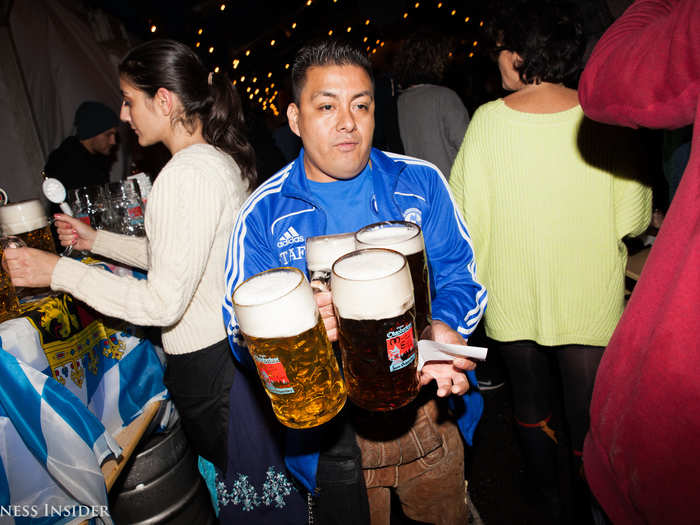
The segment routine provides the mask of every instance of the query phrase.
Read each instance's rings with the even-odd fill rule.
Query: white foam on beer
[[[0,227],[5,235],[15,235],[28,232],[42,228],[48,224],[48,220],[46,216],[45,211],[40,201],[35,199],[6,205],[7,206],[0,206]]]
[[[247,280],[236,288],[233,295],[235,315],[242,331],[250,336],[268,338],[293,336],[312,328],[317,322],[316,303],[311,289],[303,273],[289,269],[280,269],[261,273]]]
[[[395,250],[405,255],[410,255],[423,250],[423,235],[414,228],[408,226],[398,225],[387,225],[359,231],[356,235],[357,243],[357,248],[364,248],[369,246],[387,248]]]
[[[412,283],[409,268],[400,254],[384,250],[360,250],[334,263],[331,284],[334,305],[339,315],[344,318],[360,320],[389,318],[402,314],[414,303]]]
[[[355,250],[355,244],[354,233],[346,233],[347,234],[309,237],[306,242],[306,261],[309,272],[320,271],[330,271],[333,263],[342,256],[350,252]]]

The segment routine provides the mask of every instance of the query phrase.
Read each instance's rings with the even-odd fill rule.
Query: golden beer
[[[0,277],[0,322],[17,317],[20,313],[18,297],[13,286],[10,281],[9,277],[6,272],[2,271],[2,275]]]
[[[21,239],[30,247],[55,253],[55,246],[49,225],[48,224],[42,228],[22,233],[17,233],[17,237]]]
[[[320,318],[312,329],[292,337],[278,338],[257,338],[244,334],[251,355],[258,371],[259,376],[270,398],[274,413],[281,423],[292,428],[306,428],[319,425],[329,420],[341,410],[346,400],[346,389],[340,374],[337,362],[332,352],[323,323]]]
[[[304,274],[296,268],[278,268],[255,275],[239,285],[233,293],[233,302],[236,317],[261,381],[270,399],[274,413],[281,423],[292,428],[309,428],[325,423],[337,414],[344,406],[347,396],[345,387],[310,286]]]

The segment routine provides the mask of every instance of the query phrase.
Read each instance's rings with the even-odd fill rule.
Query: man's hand
[[[325,291],[315,292],[315,296],[321,317],[323,320],[328,337],[331,342],[337,341],[338,337],[338,325],[332,302],[332,296],[331,292]]]
[[[475,363],[465,358],[454,358],[451,362],[433,361],[425,363],[420,373],[420,385],[425,385],[435,380],[438,387],[437,393],[438,397],[445,397],[451,394],[461,395],[469,391],[469,384],[464,371],[473,370],[477,367]],[[423,331],[422,338],[444,343],[466,345],[466,341],[462,338],[460,334],[441,321],[435,320]]]
[[[15,286],[22,287],[45,287],[50,285],[53,271],[59,259],[57,255],[47,252],[31,248],[24,247],[22,248],[8,248],[4,250],[3,265],[9,272],[12,282]]]

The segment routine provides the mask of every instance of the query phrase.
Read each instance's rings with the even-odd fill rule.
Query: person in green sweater
[[[495,54],[504,88],[514,93],[481,106],[474,115],[451,171],[450,186],[471,232],[479,273],[489,292],[489,306],[485,316],[485,331],[498,348],[511,380],[517,432],[531,484],[556,520],[561,517],[556,449],[558,431],[550,420],[553,404],[551,379],[553,365],[561,379],[564,411],[573,455],[574,472],[579,472],[583,441],[588,425],[588,409],[597,367],[624,307],[624,271],[628,255],[622,238],[641,234],[649,223],[651,212],[651,189],[639,180],[641,169],[630,136],[621,130],[595,123],[585,118],[576,92],[563,84],[579,71],[585,45],[580,25],[564,8],[544,8],[539,4],[522,6],[494,26]]]

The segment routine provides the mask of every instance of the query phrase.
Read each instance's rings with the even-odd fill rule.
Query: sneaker
[[[480,391],[486,391],[495,390],[503,387],[505,383],[502,381],[494,381],[490,378],[482,378],[477,381]]]

